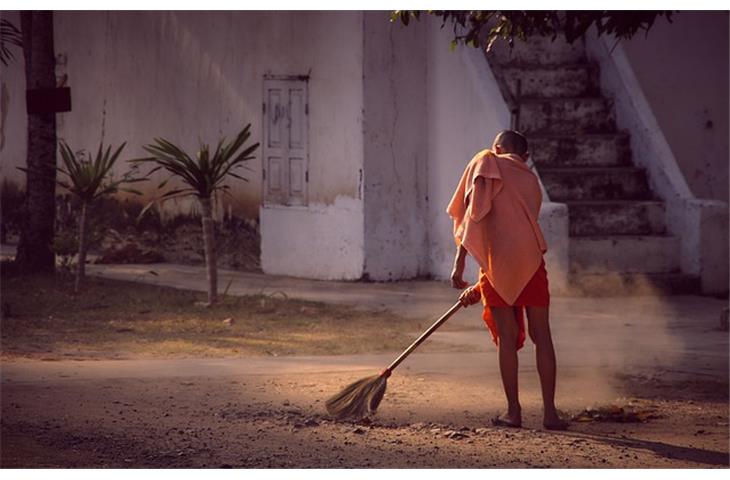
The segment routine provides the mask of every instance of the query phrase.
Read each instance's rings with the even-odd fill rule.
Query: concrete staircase
[[[591,295],[637,294],[657,293],[670,294],[700,292],[699,278],[680,273],[680,239],[666,233],[664,204],[650,190],[645,171],[633,165],[629,134],[617,130],[612,101],[600,93],[598,66],[588,60],[582,43],[569,44],[559,40],[551,42],[549,38],[534,38],[526,42],[516,41],[512,50],[502,42],[487,57],[505,98],[515,113],[516,128],[528,137],[533,160],[551,201],[566,203],[569,209],[570,255],[570,287],[573,293]]]

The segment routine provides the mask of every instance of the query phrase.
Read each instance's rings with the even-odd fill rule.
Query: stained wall
[[[729,90],[729,15],[728,11],[714,12],[681,11],[674,14],[672,24],[663,19],[658,19],[647,37],[640,35],[627,42],[622,42],[623,48],[646,98],[689,186],[696,197],[728,202],[728,166],[730,162],[728,110],[730,105]]]

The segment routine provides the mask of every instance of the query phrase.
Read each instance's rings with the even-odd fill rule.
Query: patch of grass
[[[220,304],[209,308],[195,303],[207,300],[204,293],[136,283],[89,277],[79,295],[73,294],[73,280],[69,274],[26,276],[3,276],[1,287],[3,314],[0,326],[0,349],[3,358],[44,358],[212,357],[262,355],[308,355],[400,351],[414,339],[414,332],[424,329],[424,323],[387,312],[365,312],[351,307],[283,298],[283,295],[223,296]]]

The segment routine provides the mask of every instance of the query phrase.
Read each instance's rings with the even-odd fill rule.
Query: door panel
[[[263,198],[264,204],[295,205],[307,205],[308,177],[308,116],[307,81],[298,79],[276,79],[264,78],[264,167]]]

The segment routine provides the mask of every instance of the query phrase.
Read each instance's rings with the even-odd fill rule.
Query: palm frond
[[[150,173],[161,169],[165,170],[171,175],[159,184],[158,189],[166,186],[171,178],[177,177],[190,188],[190,193],[202,198],[210,198],[216,191],[224,188],[222,183],[238,165],[253,158],[251,154],[259,147],[258,143],[247,146],[240,151],[250,137],[251,124],[247,124],[230,142],[226,141],[225,137],[220,139],[212,153],[208,144],[202,143],[196,155],[192,157],[186,153],[179,147],[163,138],[154,138],[152,143],[144,146],[144,150],[153,155],[153,157],[135,159],[136,164],[149,163],[156,165]],[[232,174],[234,178],[246,181],[243,176]]]
[[[129,188],[123,188],[121,187],[117,190],[138,195],[142,195],[142,192],[138,190]]]
[[[260,143],[254,143],[256,144],[252,145],[246,149],[239,155],[238,155],[234,161],[236,163],[237,163],[249,160],[254,158],[256,157],[249,156],[259,147]]]
[[[181,190],[167,192],[161,196],[154,199],[147,203],[140,212],[137,216],[137,222],[139,222],[146,212],[152,207],[158,204],[162,204],[166,201],[176,198],[185,197],[197,193],[190,188],[180,189]]]
[[[57,167],[57,171],[69,178],[69,182],[58,183],[86,203],[90,203],[102,196],[117,192],[124,183],[135,183],[146,180],[146,178],[136,177],[137,170],[127,171],[120,179],[114,180],[111,174],[113,168],[126,143],[124,143],[112,152],[111,144],[104,150],[103,142],[99,144],[96,156],[92,158],[83,151],[74,153],[70,147],[65,141],[61,140],[59,144],[63,167]]]
[[[14,60],[15,56],[9,46],[16,46],[22,49],[23,48],[22,41],[22,35],[19,29],[12,23],[6,19],[0,19],[0,61],[4,66],[8,65],[10,61]]]
[[[246,178],[236,174],[232,172],[229,172],[228,174],[233,177],[241,180],[247,182],[249,182],[250,181]]]

